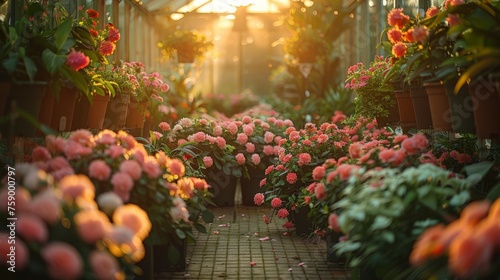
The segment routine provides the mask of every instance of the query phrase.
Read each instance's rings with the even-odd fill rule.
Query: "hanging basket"
[[[178,63],[194,63],[195,58],[195,54],[191,51],[181,50],[177,50],[177,57]]]

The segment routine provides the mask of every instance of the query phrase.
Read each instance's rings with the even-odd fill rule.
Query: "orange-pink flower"
[[[293,184],[297,182],[298,178],[296,173],[292,172],[288,173],[286,177],[286,181],[290,184]]]
[[[399,42],[394,45],[393,45],[392,49],[392,53],[394,57],[398,58],[402,57],[406,54],[407,48],[406,44],[402,43],[403,42]]]
[[[96,210],[91,210],[89,211],[80,211],[74,216],[74,220],[77,227],[77,231],[81,238],[87,243],[92,244],[101,239],[105,237],[106,233],[111,230],[112,226],[106,214],[100,211]]]
[[[399,8],[400,9],[392,9],[389,13],[387,18],[389,25],[401,29],[405,26],[405,24],[409,22],[409,16],[408,16],[403,13],[403,9]]]
[[[429,8],[428,9],[426,12],[426,16],[427,18],[437,15],[439,12],[439,8],[438,8],[434,6]]]
[[[283,208],[279,210],[278,209],[277,216],[282,219],[286,218],[289,214],[288,210],[285,208]]]
[[[99,52],[104,56],[108,56],[114,53],[116,46],[115,44],[109,41],[104,41],[100,43],[99,48]]]
[[[114,43],[115,43],[120,40],[120,34],[119,30],[114,27],[110,27],[108,30],[108,37],[107,35],[106,40],[111,42]]]
[[[141,166],[137,161],[133,160],[126,160],[121,163],[119,167],[119,171],[127,174],[134,180],[138,180],[140,179],[142,174],[142,170]]]
[[[184,176],[185,172],[185,166],[179,159],[173,158],[174,159],[169,159],[166,164],[167,170],[169,173],[175,176],[181,177]]]
[[[426,229],[415,243],[412,251],[409,257],[410,262],[413,266],[417,266],[422,264],[426,262],[429,258],[433,258],[440,255],[444,252],[444,247],[441,241],[441,238],[445,230],[444,225],[439,224]]]
[[[79,71],[79,70],[84,68],[89,65],[90,61],[90,58],[83,53],[79,51],[75,51],[73,50],[67,55],[66,59],[66,63],[69,67],[75,71]]]
[[[402,41],[403,39],[403,34],[401,30],[396,28],[392,28],[387,32],[387,36],[390,42],[394,44]]]
[[[254,198],[254,202],[256,205],[261,206],[264,202],[264,194],[260,193],[256,193],[258,194],[255,194]]]
[[[111,168],[106,164],[107,163],[103,160],[98,159],[91,162],[88,168],[89,168],[89,177],[92,178],[102,181],[108,180],[109,177],[111,173]]]
[[[489,269],[494,247],[488,242],[490,240],[483,238],[479,238],[474,232],[474,230],[468,230],[463,232],[454,239],[450,245],[449,252],[449,268],[453,274],[461,278],[468,278],[474,275],[480,275]]]
[[[280,198],[276,197],[271,200],[271,205],[273,208],[277,208],[281,207],[282,203],[282,200]]]
[[[341,230],[338,219],[338,215],[335,213],[330,213],[328,220],[328,227],[333,230],[337,232],[341,232]]]
[[[41,254],[43,259],[44,259],[49,276],[53,279],[64,280],[78,279],[81,277],[83,270],[83,262],[81,257],[78,251],[72,246],[67,243],[61,242],[52,242],[41,249]]]
[[[127,204],[119,207],[114,211],[113,216],[113,221],[115,225],[121,225],[125,226],[129,228],[133,231],[136,236],[143,240],[148,236],[152,226],[147,213],[143,209],[138,206],[134,204]]]
[[[321,166],[318,166],[314,168],[312,174],[314,180],[320,180],[325,176],[326,172],[326,171],[325,167]]]
[[[36,195],[28,206],[27,209],[29,212],[39,217],[46,222],[50,224],[54,224],[58,221],[61,215],[60,199],[55,196],[54,190],[48,189],[41,192]]]

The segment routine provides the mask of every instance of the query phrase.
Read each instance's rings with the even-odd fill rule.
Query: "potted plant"
[[[192,63],[196,59],[202,58],[204,54],[213,47],[213,44],[209,41],[205,35],[195,30],[181,30],[177,29],[172,32],[168,32],[168,35],[160,41],[158,45],[163,55],[168,58],[176,55],[179,63]]]
[[[356,114],[366,117],[376,118],[380,126],[395,124],[399,121],[399,113],[397,106],[396,98],[392,85],[383,82],[385,78],[386,73],[392,66],[391,60],[377,55],[367,68],[361,61],[348,69],[345,87],[354,91],[356,94],[354,101]]]

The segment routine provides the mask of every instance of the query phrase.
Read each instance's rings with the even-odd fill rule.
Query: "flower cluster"
[[[134,269],[134,263],[140,261],[145,254],[143,242],[151,230],[151,224],[146,212],[136,205],[123,203],[112,198],[101,196],[97,197],[98,203],[95,202],[95,187],[86,175],[66,175],[55,184],[52,177],[34,165],[26,164],[17,164],[15,174],[8,174],[20,184],[13,190],[7,183],[0,191],[0,215],[4,219],[11,217],[13,212],[6,212],[15,200],[16,228],[5,228],[0,231],[0,253],[1,266],[9,266],[22,279],[40,278],[47,279],[78,279],[88,277],[95,279],[122,279]],[[15,247],[11,241],[15,233]]]
[[[46,136],[46,147],[38,146],[33,150],[32,161],[57,180],[71,174],[86,174],[95,185],[97,194],[118,197],[121,201],[137,204],[147,212],[153,224],[153,230],[148,240],[153,244],[167,242],[170,234],[179,230],[189,233],[191,229],[191,223],[197,223],[196,219],[198,214],[206,210],[203,204],[208,195],[208,186],[205,180],[199,178],[185,176],[185,166],[180,160],[168,157],[163,151],[149,156],[144,146],[136,141],[134,137],[122,131],[116,133],[109,130],[104,130],[95,135],[86,130],[78,130],[71,133],[68,139],[52,136]]]
[[[436,262],[437,259],[442,258],[448,259],[448,273],[461,279],[470,279],[474,277],[483,277],[480,279],[486,279],[491,276],[498,275],[498,254],[500,242],[499,234],[500,232],[500,225],[498,221],[500,218],[500,198],[492,203],[487,200],[471,202],[460,214],[460,217],[447,225],[442,224],[438,224],[428,228],[423,232],[415,243],[412,251],[410,255],[410,262],[414,267],[422,266],[431,261]],[[425,272],[426,273],[433,269],[429,267]]]
[[[98,11],[91,9],[87,9],[83,15],[78,23],[79,26],[86,27],[98,43],[98,49],[101,55],[106,56],[113,54],[116,48],[116,42],[120,40],[120,33],[118,29],[114,27],[114,25],[110,23],[106,24],[104,29],[99,31],[98,29],[99,19],[99,15]],[[79,10],[82,11],[84,7],[79,7]]]
[[[367,68],[362,62],[360,62],[352,66],[348,69],[345,87],[353,90],[357,93],[354,101],[356,113],[366,117],[388,116],[390,108],[396,105],[396,99],[391,86],[385,83],[384,82],[386,74],[392,66],[392,62],[389,58],[385,58],[381,56],[376,56]]]

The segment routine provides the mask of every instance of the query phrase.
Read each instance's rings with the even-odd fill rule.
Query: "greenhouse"
[[[1,162],[0,217],[5,224],[0,231],[0,279],[201,279],[229,279],[500,280],[500,0],[37,0],[0,0],[0,158]]]

